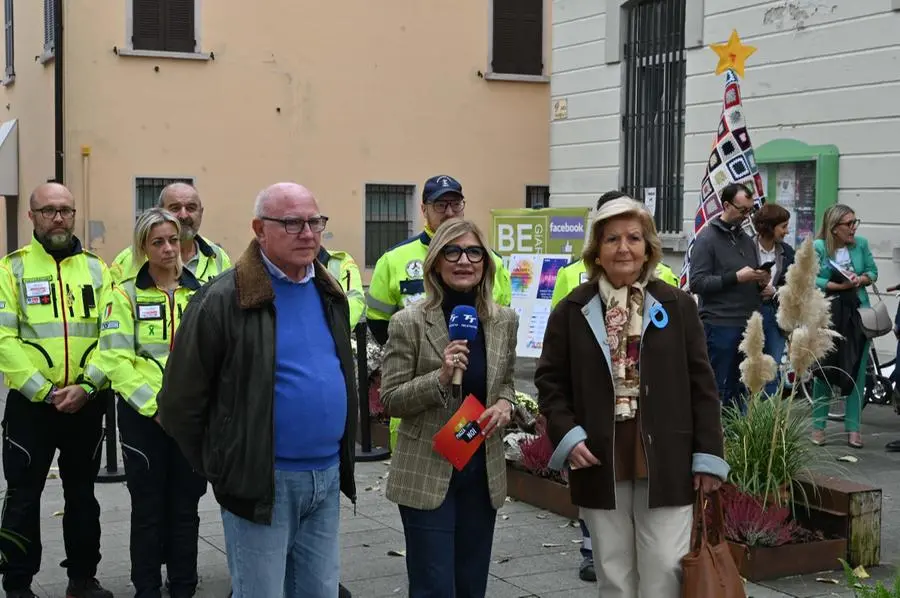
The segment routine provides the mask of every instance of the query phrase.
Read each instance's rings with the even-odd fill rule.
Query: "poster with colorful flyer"
[[[539,357],[542,349],[543,337],[551,310],[551,299],[558,272],[572,260],[569,254],[511,254],[508,259],[508,265],[511,277],[512,289],[512,297],[511,306],[519,316],[519,323],[516,354],[520,357]]]

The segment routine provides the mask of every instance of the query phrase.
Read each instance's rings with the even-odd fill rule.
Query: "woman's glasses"
[[[458,245],[446,245],[441,249],[441,253],[444,259],[449,262],[454,263],[458,262],[464,253],[470,263],[478,263],[484,260],[486,252],[485,248],[481,246],[476,246],[462,247]]]
[[[851,229],[857,229],[860,223],[860,219],[854,219],[852,220],[844,221],[839,223],[838,226],[846,226],[850,228]]]

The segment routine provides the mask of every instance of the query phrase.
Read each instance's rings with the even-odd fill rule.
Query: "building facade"
[[[680,268],[699,200],[700,186],[715,137],[723,104],[724,75],[714,75],[718,58],[708,45],[726,42],[735,28],[744,43],[758,48],[748,60],[741,86],[746,121],[769,198],[791,209],[794,243],[815,229],[826,207],[838,201],[853,206],[862,222],[859,233],[869,239],[879,267],[883,288],[900,279],[900,185],[890,174],[900,172],[900,40],[900,0],[638,0],[556,0],[553,7],[553,58],[550,166],[552,206],[589,206],[605,189],[622,188],[640,199],[655,193],[657,223],[665,238],[668,262]]]
[[[27,195],[37,184],[61,176],[77,198],[79,234],[107,260],[129,243],[135,214],[153,204],[162,185],[175,179],[195,182],[206,207],[202,233],[237,255],[250,238],[249,222],[255,193],[272,182],[294,179],[312,188],[330,219],[325,245],[351,252],[362,265],[372,265],[382,251],[421,227],[420,198],[422,181],[436,173],[456,175],[465,187],[467,214],[487,228],[491,208],[522,207],[534,196],[547,203],[550,0],[485,0],[465,3],[371,2],[363,0],[335,3],[276,0],[258,8],[237,0],[123,0],[119,2],[90,2],[83,0],[4,0],[5,74],[0,99],[0,195],[7,196],[0,229],[4,249],[28,241]],[[56,79],[58,22],[62,24],[62,84]]]

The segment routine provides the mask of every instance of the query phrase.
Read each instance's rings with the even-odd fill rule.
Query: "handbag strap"
[[[720,491],[716,490],[708,495],[713,504],[711,526],[707,528],[706,513],[706,496],[701,489],[696,494],[690,544],[692,552],[697,552],[706,544],[711,542],[716,546],[724,541],[724,515]]]
[[[707,529],[705,513],[705,502],[702,490],[697,490],[695,500],[693,518],[691,533],[690,547],[691,553],[697,553],[707,541]],[[701,534],[698,534],[698,527]]]

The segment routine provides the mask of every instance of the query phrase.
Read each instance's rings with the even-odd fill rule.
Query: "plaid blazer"
[[[438,376],[449,337],[448,329],[441,307],[427,309],[420,302],[399,312],[391,318],[382,366],[381,398],[386,412],[393,417],[402,418],[386,488],[386,497],[393,502],[416,509],[431,510],[440,506],[445,499],[453,469],[453,465],[432,449],[432,438],[446,423],[460,405],[441,392]],[[513,379],[518,322],[518,317],[513,309],[497,306],[496,315],[490,320],[482,322],[486,343],[487,399],[479,398],[488,407],[503,398],[515,405],[515,395]],[[499,431],[486,439],[486,461],[489,489],[493,507],[499,509],[506,499],[506,466],[501,433]]]

